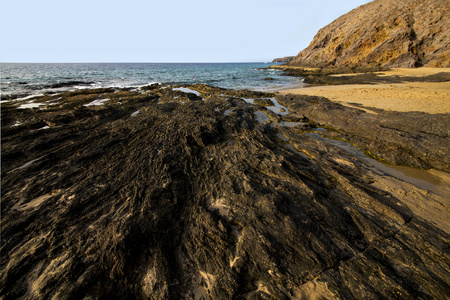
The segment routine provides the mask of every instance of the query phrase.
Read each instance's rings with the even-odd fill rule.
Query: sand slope
[[[401,111],[418,111],[435,114],[438,113],[450,113],[450,82],[408,82],[397,84],[374,84],[322,86],[307,87],[280,91],[283,94],[300,94],[322,96],[334,101],[349,105],[353,103],[361,104],[367,107],[373,107],[386,110]],[[417,69],[395,69],[385,72],[380,72],[379,75],[386,76],[426,76],[442,72],[450,72],[450,68],[421,68]]]

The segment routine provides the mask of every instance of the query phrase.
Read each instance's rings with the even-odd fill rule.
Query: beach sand
[[[408,111],[419,111],[433,114],[440,113],[450,113],[450,82],[406,82],[404,83],[382,84],[367,84],[320,86],[305,87],[280,91],[281,94],[299,94],[321,96],[348,106],[353,106],[352,103],[357,103],[367,107],[372,107],[387,110],[407,112]],[[419,68],[417,69],[393,69],[389,71],[380,72],[376,73],[381,76],[418,77],[427,76],[443,72],[450,72],[450,68]]]

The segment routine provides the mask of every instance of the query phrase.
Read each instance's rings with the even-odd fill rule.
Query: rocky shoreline
[[[138,89],[88,89],[2,103],[2,223],[0,296],[5,299],[25,298],[96,299],[110,298],[133,299],[296,299],[317,296],[342,299],[396,298],[444,299],[450,293],[449,256],[450,227],[448,217],[449,179],[437,190],[423,188],[388,175],[354,155],[326,141],[330,139],[348,142],[376,157],[391,163],[449,172],[449,154],[450,114],[397,113],[378,110],[375,115],[318,97],[229,90],[200,85],[177,87],[152,85]]]
[[[337,85],[360,84],[392,84],[408,82],[446,82],[450,81],[450,73],[448,72],[449,68],[432,68],[437,71],[431,74],[422,76],[408,76],[389,75],[392,69],[376,67],[355,67],[311,68],[299,66],[293,66],[287,64],[273,65],[268,68],[282,70],[285,76],[303,77],[303,82],[312,86],[321,85]]]

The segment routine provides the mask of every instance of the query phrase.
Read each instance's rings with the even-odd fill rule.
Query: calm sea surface
[[[263,69],[273,64],[259,63],[66,63],[0,63],[1,71],[0,75],[1,91],[3,95],[19,95],[40,94],[44,92],[56,92],[81,88],[114,87],[137,87],[153,83],[170,84],[183,84],[202,83],[213,86],[235,89],[270,90],[285,88],[301,84],[301,78],[281,76],[281,71]],[[265,80],[270,77],[274,80]]]

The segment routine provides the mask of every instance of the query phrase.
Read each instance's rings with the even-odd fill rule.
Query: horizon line
[[[62,62],[44,62],[46,61],[40,62],[17,62],[11,61],[13,62],[0,62],[0,64],[55,64],[87,64],[91,63],[96,64],[115,64],[113,63],[122,64],[126,63],[135,64],[189,64],[205,64],[218,63],[216,64],[225,63],[260,63],[274,63],[271,61],[244,61],[216,62],[212,61],[208,62],[157,62],[129,62],[125,61],[119,62],[120,61],[104,62],[66,62],[60,61]]]

